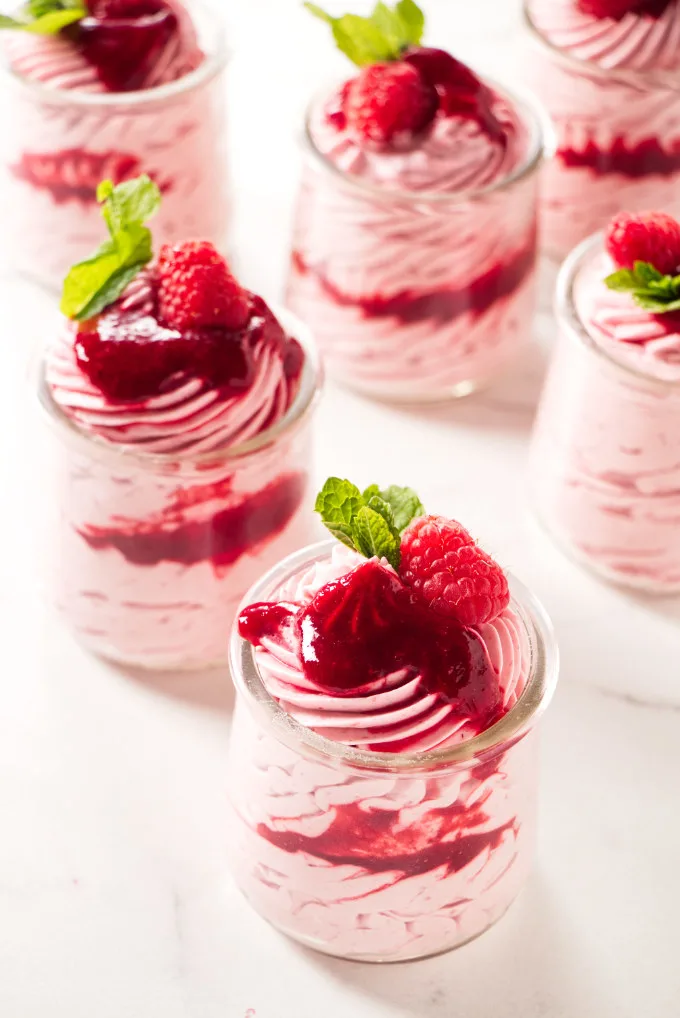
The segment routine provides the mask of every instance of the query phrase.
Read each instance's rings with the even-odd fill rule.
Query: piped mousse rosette
[[[83,257],[95,244],[98,230],[97,187],[102,178],[120,183],[146,172],[160,185],[166,197],[158,228],[162,242],[178,242],[193,234],[219,243],[225,239],[224,164],[215,136],[220,127],[220,107],[212,86],[221,64],[219,27],[213,26],[211,43],[202,46],[191,13],[177,0],[30,0],[15,17],[0,17],[4,56],[11,73],[5,81],[5,103],[11,123],[1,150],[10,227],[18,242],[11,247],[15,264],[55,284],[62,279],[69,265]]]
[[[563,256],[581,240],[602,228],[618,210],[641,211],[653,205],[664,206],[676,200],[680,191],[680,3],[676,0],[526,0],[527,19],[541,47],[525,67],[554,121],[557,137],[556,157],[546,170],[543,190],[545,243],[554,255]]]
[[[534,739],[514,726],[512,736],[491,735],[520,708],[524,692],[536,679],[535,637],[526,608],[510,595],[507,576],[458,522],[426,513],[412,489],[372,486],[363,493],[350,482],[331,477],[319,495],[315,506],[339,544],[320,548],[280,582],[270,581],[268,601],[247,602],[238,621],[232,667],[240,692],[233,735],[231,795],[236,816],[232,861],[237,881],[251,902],[269,921],[293,937],[329,953],[365,960],[401,960],[446,950],[481,932],[504,912],[524,881],[531,856],[535,805]],[[276,705],[277,723],[269,729],[256,709],[265,691]],[[239,669],[245,644],[251,643],[256,688]]]
[[[617,582],[661,592],[680,590],[680,223],[663,213],[620,214],[613,219],[606,233],[604,251],[599,237],[576,253],[564,268],[559,301],[561,336],[537,421],[533,455],[533,483],[541,516],[562,542],[588,564]]]
[[[360,68],[354,76],[312,103],[306,124],[309,147],[299,198],[288,293],[289,305],[313,325],[330,369],[341,381],[374,395],[400,399],[439,398],[462,393],[499,371],[529,336],[535,257],[536,168],[541,154],[540,128],[529,108],[483,80],[447,52],[421,45],[425,17],[411,0],[402,0],[391,10],[379,3],[369,19],[351,15],[332,19],[312,3],[305,6],[330,24],[338,47]]]
[[[301,324],[292,336],[260,297],[242,288],[212,244],[198,240],[163,248],[154,262],[151,231],[143,224],[161,204],[160,190],[148,177],[116,186],[105,181],[99,192],[110,237],[92,258],[74,267],[67,277],[61,306],[66,321],[46,356],[43,399],[58,425],[61,532],[54,543],[61,555],[58,603],[81,640],[107,656],[144,665],[202,664],[223,656],[219,635],[244,592],[262,570],[304,541],[307,523],[303,502],[308,468],[307,428],[297,426],[316,389],[316,362]]]

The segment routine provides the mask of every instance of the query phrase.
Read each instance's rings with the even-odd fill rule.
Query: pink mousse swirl
[[[575,0],[530,0],[528,7],[529,13],[536,28],[546,41],[574,59],[596,65],[605,70],[617,69],[638,72],[660,72],[677,71],[680,67],[680,2],[674,0],[658,15],[630,12],[619,19],[597,17],[581,10]]]
[[[582,271],[575,282],[574,295],[577,310],[594,342],[611,358],[624,366],[655,379],[680,383],[680,318],[677,314],[655,315],[638,306],[628,294],[609,290],[601,281],[616,268],[608,257],[603,256],[590,262]]]
[[[86,57],[75,41],[64,34],[54,35],[40,35],[24,32],[11,32],[3,40],[6,56],[14,73],[27,80],[53,89],[94,93],[105,93],[109,90],[100,78],[96,68]],[[180,5],[173,5],[173,11],[178,20],[178,29],[168,40],[138,90],[155,88],[176,81],[197,69],[204,59],[190,14]]]
[[[273,425],[285,415],[296,395],[297,379],[286,372],[285,352],[267,339],[266,331],[257,327],[273,317],[261,298],[253,297],[254,309],[250,324],[257,335],[251,353],[254,370],[251,384],[243,393],[225,395],[223,390],[187,373],[174,378],[166,393],[138,401],[112,401],[105,396],[84,373],[78,362],[76,348],[78,324],[68,321],[46,356],[46,380],[54,401],[68,418],[82,431],[116,445],[133,446],[150,453],[174,453],[184,451],[199,454],[240,444],[254,437]],[[154,308],[154,293],[151,272],[142,272],[128,288],[119,305],[120,310],[144,314]]]
[[[422,752],[449,747],[480,734],[477,719],[462,717],[440,693],[428,690],[422,674],[414,674],[412,669],[403,668],[360,687],[353,696],[339,696],[320,689],[305,675],[300,655],[300,644],[289,627],[277,635],[265,637],[255,651],[259,671],[267,691],[292,718],[326,738],[346,745],[379,751],[384,747],[407,739],[410,752]],[[504,714],[514,705],[526,686],[530,669],[530,647],[525,627],[513,609],[509,608],[493,621],[474,630],[485,653],[488,682],[498,686]],[[343,546],[335,546],[330,559],[314,565],[278,591],[274,599],[297,610],[309,604],[321,588],[350,572],[367,560]]]

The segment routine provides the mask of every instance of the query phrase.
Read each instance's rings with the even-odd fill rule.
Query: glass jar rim
[[[524,25],[534,40],[548,50],[557,58],[568,66],[605,78],[614,78],[626,83],[638,86],[652,84],[656,87],[675,91],[679,90],[677,71],[659,72],[652,72],[619,67],[607,68],[591,60],[579,57],[566,52],[544,35],[537,25],[531,10],[531,0],[522,0],[522,16]]]
[[[304,423],[315,407],[321,394],[324,381],[324,373],[317,346],[310,329],[290,311],[268,305],[291,337],[297,340],[303,350],[304,360],[298,393],[284,416],[272,426],[244,442],[230,447],[218,448],[196,454],[188,450],[169,452],[147,452],[135,445],[111,443],[94,434],[84,431],[67,416],[52,397],[46,377],[46,358],[44,353],[38,364],[38,399],[45,414],[66,440],[82,445],[84,450],[96,451],[97,456],[121,463],[131,463],[151,469],[172,465],[185,461],[198,465],[240,459],[262,451],[293,432]]]
[[[289,747],[330,765],[349,767],[358,771],[400,772],[404,774],[431,773],[448,770],[459,765],[469,766],[472,760],[487,758],[517,742],[532,728],[548,706],[556,687],[559,669],[559,652],[552,624],[544,608],[531,592],[512,574],[508,574],[512,600],[526,628],[531,648],[531,673],[525,688],[517,702],[498,722],[475,737],[449,748],[416,753],[382,753],[355,748],[330,740],[306,727],[285,712],[268,692],[260,676],[253,647],[239,635],[237,614],[230,639],[230,669],[237,691],[262,723],[272,729],[275,737]],[[245,596],[242,606],[267,599],[266,593],[286,582],[302,569],[328,557],[337,542],[331,539],[302,549],[283,560],[266,573]]]
[[[226,36],[224,23],[215,10],[199,0],[187,0],[187,6],[196,10],[210,25],[210,35],[213,51],[207,54],[198,67],[174,81],[147,89],[127,92],[88,92],[76,89],[62,89],[34,81],[14,71],[5,54],[1,50],[0,68],[15,84],[36,98],[52,105],[75,106],[87,108],[125,108],[146,107],[197,90],[218,76],[225,69],[230,56],[226,43]]]
[[[528,152],[526,157],[517,167],[500,179],[482,187],[469,189],[451,194],[439,191],[406,191],[388,188],[363,180],[340,168],[325,154],[320,151],[315,143],[311,124],[316,105],[329,95],[328,87],[318,91],[308,106],[305,117],[303,139],[305,150],[322,169],[343,182],[348,189],[356,191],[377,200],[414,204],[457,206],[509,189],[516,183],[538,171],[545,157],[550,154],[554,134],[547,114],[533,94],[526,90],[516,89],[512,91],[485,76],[484,81],[522,114],[523,121],[530,129]]]
[[[576,280],[581,269],[599,250],[604,251],[604,232],[601,231],[587,238],[574,249],[565,260],[559,272],[556,285],[554,305],[556,318],[560,326],[565,326],[570,338],[602,359],[607,366],[627,377],[642,381],[647,385],[667,392],[680,391],[680,380],[661,378],[619,360],[597,343],[584,324],[577,309],[574,292]]]

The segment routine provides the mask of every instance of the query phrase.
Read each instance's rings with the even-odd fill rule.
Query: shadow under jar
[[[527,56],[523,77],[539,96],[553,122],[556,138],[555,156],[545,164],[541,184],[541,246],[555,259],[561,260],[579,243],[604,227],[618,211],[638,212],[666,207],[680,200],[680,8],[674,1],[658,21],[629,13],[620,21],[564,12],[570,5],[552,0],[524,0],[524,15],[533,45]]]
[[[525,688],[501,720],[474,738],[449,748],[424,752],[379,753],[334,742],[302,725],[271,698],[261,677],[253,647],[233,631],[230,665],[238,693],[230,746],[231,866],[236,882],[253,907],[278,930],[316,950],[343,958],[374,962],[405,961],[448,951],[479,935],[503,915],[521,888],[530,870],[535,846],[538,768],[536,723],[549,702],[558,677],[558,654],[550,624],[542,609],[524,587],[511,580],[512,605],[523,631],[518,638],[530,658]],[[250,591],[246,604],[270,600],[287,582],[316,563],[327,563],[333,544],[326,543],[301,551],[276,567]]]
[[[227,241],[229,211],[228,172],[224,139],[224,98],[226,55],[223,27],[219,17],[196,2],[187,4],[204,58],[194,70],[166,84],[129,92],[87,91],[68,84],[68,65],[62,74],[59,64],[62,57],[27,60],[27,74],[22,74],[19,59],[10,67],[6,53],[2,70],[3,118],[0,136],[0,185],[6,253],[10,266],[51,289],[58,289],[71,266],[91,255],[101,241],[101,211],[96,199],[98,183],[107,178],[118,184],[146,172],[161,188],[164,203],[153,225],[157,244],[182,242],[188,237],[202,237],[223,250]],[[39,71],[43,81],[30,77]]]
[[[346,170],[318,148],[312,127],[324,100],[312,102],[306,124],[304,164],[294,229],[287,304],[313,328],[330,374],[349,387],[382,400],[425,402],[467,395],[496,376],[521,353],[531,338],[535,296],[537,186],[544,145],[541,120],[531,104],[493,86],[498,102],[521,130],[525,147],[517,163],[494,182],[479,189],[452,190],[399,190],[370,182]]]
[[[680,592],[680,335],[671,336],[672,348],[664,345],[669,340],[661,336],[659,351],[665,358],[670,377],[661,378],[625,360],[640,344],[621,341],[619,356],[613,343],[605,349],[594,339],[593,330],[580,314],[575,294],[580,275],[603,258],[603,238],[599,235],[579,246],[564,264],[558,283],[556,302],[558,341],[539,409],[533,437],[530,466],[532,494],[540,519],[561,545],[583,563],[613,582],[657,593]],[[654,316],[632,307],[632,314],[654,322]],[[641,335],[640,321],[633,320],[632,339]]]
[[[229,628],[241,598],[263,570],[309,541],[314,522],[307,495],[311,457],[311,417],[321,385],[321,373],[312,337],[291,315],[279,313],[279,319],[303,348],[304,360],[298,393],[285,416],[274,425],[241,445],[207,452],[146,453],[133,446],[115,445],[84,433],[68,420],[53,400],[41,368],[40,399],[53,428],[46,465],[54,497],[50,505],[45,553],[49,564],[51,599],[79,642],[98,655],[125,665],[154,669],[200,668],[226,662]]]

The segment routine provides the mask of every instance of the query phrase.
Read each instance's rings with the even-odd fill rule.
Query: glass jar
[[[576,57],[554,46],[539,30],[531,13],[531,0],[524,0],[524,18],[533,44],[524,63],[523,76],[540,97],[553,121],[556,138],[555,157],[545,165],[541,185],[541,243],[550,256],[561,261],[576,245],[599,230],[619,211],[637,212],[663,208],[680,200],[680,88],[677,71],[662,72],[609,69]],[[638,42],[629,32],[627,47]],[[655,51],[650,47],[647,54],[650,58]],[[598,42],[592,32],[591,44]],[[608,51],[604,59],[612,59]]]
[[[163,205],[153,224],[156,245],[179,242],[197,236],[224,248],[227,239],[228,179],[224,139],[224,84],[226,55],[222,21],[201,5],[190,2],[189,7],[206,58],[197,69],[174,82],[146,90],[121,93],[96,93],[43,85],[20,76],[5,65],[1,86],[4,92],[2,130],[0,134],[0,192],[3,210],[3,244],[8,265],[52,289],[60,287],[70,266],[90,256],[101,244],[103,225],[96,197],[97,184],[107,177],[117,183],[145,172],[155,179],[163,193]]]
[[[616,360],[594,342],[578,313],[574,297],[574,285],[583,266],[603,252],[600,234],[578,247],[564,264],[558,281],[556,303],[558,342],[541,401],[532,442],[530,474],[534,502],[541,520],[561,545],[582,562],[614,582],[658,593],[680,591],[680,383],[652,377]]]
[[[238,692],[230,745],[231,865],[237,884],[255,909],[280,931],[319,951],[349,959],[378,962],[409,960],[443,952],[476,937],[502,916],[522,886],[531,866],[535,840],[538,772],[536,723],[552,696],[558,675],[558,654],[549,619],[528,591],[512,580],[513,606],[526,628],[531,654],[530,674],[524,692],[501,721],[477,737],[447,750],[413,753],[380,753],[351,748],[320,736],[293,719],[269,696],[259,675],[253,648],[233,631],[230,666]],[[332,541],[303,550],[277,566],[249,592],[245,604],[270,600],[286,581],[331,555]]]
[[[257,577],[282,557],[308,542],[314,523],[308,487],[311,459],[311,417],[321,385],[321,372],[311,334],[288,313],[277,314],[282,324],[301,344],[305,357],[298,395],[280,422],[240,446],[206,453],[142,453],[137,447],[113,445],[79,430],[54,403],[41,370],[41,402],[52,425],[49,453],[44,462],[53,496],[44,514],[47,527],[44,544],[49,568],[51,598],[80,643],[98,655],[126,665],[157,669],[206,667],[226,661],[229,628],[240,600]]]
[[[317,103],[313,103],[307,117],[304,166],[293,237],[287,304],[313,328],[330,374],[349,387],[378,398],[401,401],[433,401],[470,394],[504,369],[524,348],[531,338],[535,296],[537,185],[543,150],[541,118],[530,103],[493,86],[518,112],[528,132],[527,158],[509,176],[480,190],[454,193],[384,189],[343,171],[315,147],[310,124]]]

